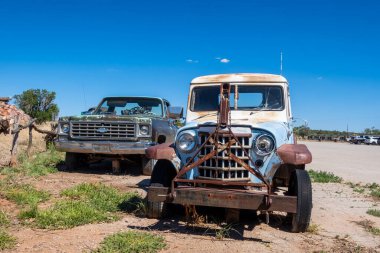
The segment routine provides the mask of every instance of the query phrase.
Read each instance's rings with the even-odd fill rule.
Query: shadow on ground
[[[184,208],[177,206],[172,209],[169,215],[173,218],[164,218],[151,225],[145,226],[140,226],[130,225],[129,228],[143,230],[168,231],[175,233],[203,236],[209,236],[214,237],[217,239],[223,239],[228,238],[228,239],[252,241],[269,244],[271,242],[257,238],[244,236],[244,231],[252,231],[261,223],[266,220],[264,215],[257,215],[255,211],[251,211],[245,210],[241,211],[239,222],[226,224],[224,216],[226,211],[222,208],[197,207],[197,212],[199,217],[197,221],[186,218]],[[289,231],[284,223],[285,216],[277,215],[270,215],[270,222],[268,225],[276,229],[287,231]]]
[[[87,174],[96,174],[100,175],[105,174],[122,175],[135,176],[141,176],[141,164],[138,163],[133,161],[126,161],[124,160],[120,162],[120,173],[116,174],[113,173],[112,168],[112,161],[110,160],[101,160],[103,161],[89,163],[87,167],[81,167],[74,170],[67,170],[67,169],[64,163],[57,166],[58,170],[69,173],[72,172]]]

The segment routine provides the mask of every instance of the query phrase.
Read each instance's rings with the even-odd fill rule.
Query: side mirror
[[[168,114],[169,118],[174,119],[179,119],[183,117],[183,107],[168,107]]]
[[[95,110],[96,108],[95,107],[91,107],[91,109],[90,107],[88,111],[81,112],[81,115],[88,115],[92,114]]]

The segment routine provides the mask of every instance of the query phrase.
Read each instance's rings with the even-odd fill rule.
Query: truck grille
[[[199,178],[204,179],[209,179],[227,181],[245,181],[249,180],[249,172],[227,156],[224,151],[217,155],[201,164],[198,168],[199,172]],[[246,135],[242,136],[235,134],[240,143],[242,144],[243,148],[237,143],[231,146],[231,152],[246,163],[249,164],[249,159],[242,150],[244,149],[248,155],[251,147],[250,138],[251,137]],[[202,148],[199,154],[199,159],[212,151],[213,145],[207,144]],[[204,143],[209,135],[207,134],[200,134],[199,136],[200,140],[200,143]],[[219,136],[219,142],[223,144],[229,142],[229,137],[225,137]]]
[[[135,123],[109,122],[71,122],[70,132],[72,138],[81,139],[109,140],[124,140],[134,138],[136,137],[135,130]]]

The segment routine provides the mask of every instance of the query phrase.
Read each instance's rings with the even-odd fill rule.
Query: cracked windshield
[[[101,114],[114,115],[151,115],[162,116],[162,102],[158,99],[134,98],[106,98],[101,104],[95,111],[94,114],[98,114],[103,115]]]

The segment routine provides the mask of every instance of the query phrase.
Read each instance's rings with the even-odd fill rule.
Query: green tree
[[[17,106],[33,118],[35,118],[38,124],[51,120],[58,114],[59,110],[58,106],[54,102],[57,93],[48,91],[45,89],[42,90],[38,89],[30,89],[25,91],[22,94],[14,96]]]
[[[301,127],[296,127],[294,128],[294,132],[295,132],[297,136],[301,136],[303,139],[304,137],[309,135],[310,128],[306,126],[299,126]]]

